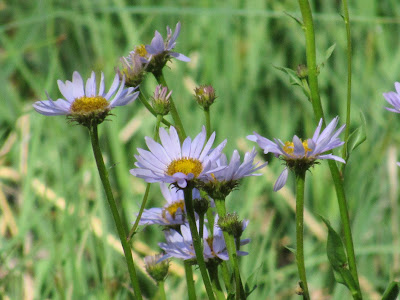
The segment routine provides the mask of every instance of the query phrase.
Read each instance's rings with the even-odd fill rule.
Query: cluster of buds
[[[209,108],[214,102],[217,97],[216,98],[215,89],[210,85],[202,85],[200,86],[195,88],[194,93],[195,91],[195,97],[197,102],[203,109],[208,110]]]

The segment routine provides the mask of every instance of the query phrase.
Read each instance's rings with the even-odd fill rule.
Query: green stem
[[[140,90],[139,99],[142,103],[153,116],[158,117],[157,113],[154,110],[150,104],[149,104],[144,95],[142,92]],[[172,124],[163,118],[162,118],[161,122],[165,124],[166,126],[170,127]]]
[[[127,239],[129,241],[131,240],[134,234],[135,234],[141,218],[145,207],[146,205],[150,189],[151,184],[149,182],[146,186],[146,188],[142,201],[140,209],[134,224],[129,232]],[[155,128],[154,139],[156,141],[158,140],[160,123],[161,123],[162,119],[162,115],[157,115],[156,126]]]
[[[303,28],[305,32],[306,44],[306,49],[308,72],[308,77],[311,94],[311,100],[313,107],[314,113],[318,121],[321,117],[324,120],[324,116],[322,108],[319,94],[316,64],[316,57],[314,27],[311,10],[308,0],[298,0],[303,18]],[[348,210],[343,181],[335,161],[329,159],[328,162],[335,187],[337,196],[341,219],[343,225],[344,239],[348,259],[349,269],[358,287],[359,285],[355,255]],[[326,126],[324,121],[323,122],[324,127]],[[359,289],[359,293],[361,296],[361,292]]]
[[[174,102],[172,96],[169,98],[170,102],[170,112],[172,117],[174,121],[175,127],[176,127],[181,141],[182,141],[186,138],[186,134],[184,128],[177,110]],[[161,72],[154,75],[158,83],[166,87],[168,87],[163,74],[161,70]]]
[[[229,267],[226,260],[221,263],[221,267],[222,277],[225,285],[226,291],[229,293],[227,294],[233,293],[231,284],[230,277],[231,272],[229,271]]]
[[[204,224],[204,214],[202,215],[199,214],[199,236],[201,240],[203,238]]]
[[[166,300],[166,295],[164,285],[164,281],[160,281],[158,282],[159,292],[159,296],[160,298],[158,299],[165,300]]]
[[[193,245],[195,252],[197,261],[203,280],[208,297],[211,300],[215,300],[215,299],[211,284],[206,268],[204,257],[203,250],[197,228],[195,219],[195,215],[193,206],[192,191],[192,187],[186,187],[184,190],[184,198],[186,211],[190,229],[192,237]]]
[[[184,266],[185,270],[186,280],[188,290],[188,294],[189,300],[196,300],[196,293],[193,278],[193,273],[191,264],[187,261],[184,261]]]
[[[352,70],[352,47],[351,40],[350,21],[347,0],[342,0],[343,8],[343,16],[345,24],[346,29],[347,45],[347,99],[346,116],[346,120],[345,137],[344,139],[345,143],[343,149],[342,157],[346,160],[347,156],[347,144],[350,133],[350,127],[351,105],[351,86],[352,78],[351,80]],[[342,164],[341,170],[343,173],[344,167],[345,169],[346,164]]]
[[[229,259],[232,265],[235,280],[236,288],[236,299],[246,299],[243,287],[241,280],[236,247],[234,237],[229,233],[223,230],[223,233],[228,253]],[[225,200],[218,199],[214,199],[216,207],[217,212],[220,218],[222,218],[226,216]]]
[[[216,294],[217,299],[220,300],[225,300],[225,296],[220,283],[218,275],[218,265],[213,263],[212,263],[208,265],[208,269],[213,287]]]
[[[204,108],[205,119],[206,121],[206,126],[207,140],[208,140],[211,134],[211,127],[210,112],[209,108]]]
[[[302,171],[296,174],[296,259],[298,270],[299,275],[301,282],[301,287],[303,290],[303,299],[309,300],[310,298],[309,294],[305,268],[304,259],[304,247],[303,243],[304,221],[304,191],[305,175],[305,171]]]
[[[128,244],[126,238],[126,234],[121,221],[118,211],[116,203],[113,196],[110,183],[108,177],[108,173],[105,166],[102,154],[100,149],[98,135],[97,125],[93,125],[89,130],[93,151],[97,166],[100,177],[112,214],[117,230],[123,249],[131,281],[134,291],[136,298],[140,300],[142,299],[140,288],[133,261],[132,256],[131,249]]]

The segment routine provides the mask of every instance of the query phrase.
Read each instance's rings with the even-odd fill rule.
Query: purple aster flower
[[[344,144],[338,137],[345,127],[345,124],[335,131],[335,129],[338,123],[338,117],[335,117],[321,133],[322,124],[323,120],[321,119],[317,128],[316,129],[312,138],[307,140],[303,141],[296,136],[294,136],[292,142],[288,141],[284,143],[278,139],[274,139],[274,142],[254,132],[254,135],[250,135],[246,138],[257,143],[263,149],[265,154],[270,152],[275,154],[276,157],[280,157],[285,161],[287,166],[279,176],[274,186],[274,191],[277,191],[283,187],[287,181],[288,169],[292,169],[299,164],[308,168],[313,165],[316,160],[321,159],[330,159],[345,163],[345,161],[340,157],[330,154],[322,154]]]
[[[140,220],[139,225],[146,225],[157,224],[165,226],[176,225],[181,225],[185,223],[186,219],[186,213],[184,201],[184,195],[183,191],[173,186],[169,188],[167,184],[161,183],[160,185],[161,191],[164,197],[167,202],[162,208],[157,208],[145,209]],[[198,189],[193,189],[192,194],[193,199],[200,199],[200,193]]]
[[[173,257],[179,258],[184,260],[195,259],[196,257],[191,234],[188,223],[180,226],[181,234],[174,230],[165,231],[166,243],[159,243],[159,246],[167,253],[158,261],[161,261]],[[216,258],[223,260],[227,260],[229,259],[222,231],[217,224],[218,220],[218,214],[215,220],[213,231],[214,233],[211,237],[205,225],[203,231],[204,248],[203,252],[205,261]],[[243,251],[237,251],[237,255],[241,256],[249,254]],[[241,241],[241,245],[247,244],[250,240],[246,239]],[[197,227],[200,225],[197,221]]]
[[[175,48],[176,44],[176,40],[180,32],[181,25],[178,21],[175,30],[173,34],[171,28],[167,25],[167,37],[164,42],[164,40],[161,34],[157,31],[155,31],[155,35],[152,40],[150,45],[146,45],[146,52],[152,56],[163,55],[171,56],[177,59],[188,63],[191,60],[183,54],[171,51],[171,50]]]
[[[157,143],[150,137],[145,138],[149,151],[138,148],[139,155],[135,155],[137,162],[135,163],[136,169],[131,169],[130,173],[135,176],[141,178],[150,183],[155,182],[175,183],[181,188],[185,188],[188,181],[195,179],[203,180],[210,174],[221,168],[212,169],[212,164],[221,154],[222,150],[226,144],[226,140],[214,149],[210,150],[215,139],[215,131],[211,136],[205,145],[206,131],[204,125],[201,131],[192,142],[190,136],[184,140],[181,146],[179,137],[175,128],[171,126],[168,134],[164,128],[160,128],[159,133],[161,144]]]
[[[387,93],[383,93],[383,95],[387,102],[393,106],[393,108],[384,107],[389,111],[397,113],[400,113],[400,84],[399,82],[395,82],[395,86],[396,92],[391,91]]]
[[[125,80],[123,76],[121,83],[118,74],[115,75],[114,80],[108,92],[105,92],[104,75],[102,72],[99,88],[97,90],[96,81],[96,77],[94,72],[91,73],[91,77],[87,80],[85,85],[81,75],[75,70],[72,78],[72,82],[67,80],[65,83],[60,80],[57,81],[59,89],[65,99],[58,99],[54,102],[46,92],[48,100],[38,101],[33,104],[34,109],[41,114],[48,116],[65,115],[78,122],[84,125],[92,119],[98,119],[97,124],[102,122],[109,113],[112,108],[119,106],[123,106],[135,100],[140,92],[134,92],[136,88],[124,88]]]

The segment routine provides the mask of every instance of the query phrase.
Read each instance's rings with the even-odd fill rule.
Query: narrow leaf
[[[366,122],[364,114],[361,111],[360,113],[361,125],[352,132],[349,137],[347,143],[347,154],[346,161],[348,160],[352,151],[353,151],[367,139],[366,130]]]
[[[391,282],[385,291],[382,297],[382,300],[396,300],[398,295],[399,295],[400,289],[400,283],[394,281],[392,282]]]

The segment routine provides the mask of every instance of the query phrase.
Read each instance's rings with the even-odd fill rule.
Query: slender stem
[[[165,300],[166,300],[166,295],[164,285],[164,281],[160,281],[158,282],[159,292],[159,296],[160,298],[158,299]]]
[[[185,270],[186,280],[188,290],[188,294],[189,300],[196,300],[196,293],[193,278],[193,273],[191,264],[187,261],[184,261],[184,266]]]
[[[142,94],[142,90],[139,95],[139,99],[142,103],[147,109],[148,111],[156,117],[158,116],[157,114],[152,107],[148,102],[145,97],[143,93]],[[170,127],[172,124],[163,118],[161,122],[165,124],[166,126]]]
[[[309,294],[305,268],[304,259],[304,247],[303,243],[304,221],[304,191],[305,175],[305,171],[302,171],[296,174],[296,259],[298,270],[299,275],[301,282],[301,286],[303,290],[303,299],[309,300],[310,298]]]
[[[134,291],[136,298],[141,300],[142,298],[141,292],[132,257],[131,249],[128,244],[126,238],[126,234],[122,224],[120,216],[118,212],[117,206],[113,196],[110,183],[108,177],[108,173],[105,166],[102,154],[100,149],[98,135],[97,125],[94,125],[89,129],[93,151],[101,181],[108,201],[117,230],[123,249],[129,273],[131,281]]]
[[[170,112],[172,117],[174,121],[175,127],[177,127],[177,130],[181,141],[182,141],[186,138],[186,134],[184,128],[177,110],[174,102],[172,96],[168,99],[170,100]],[[163,74],[161,70],[161,72],[154,75],[158,83],[166,87],[168,87]]]
[[[211,127],[210,112],[209,108],[204,108],[204,111],[206,123],[206,127],[207,139],[210,137],[211,133]]]
[[[308,0],[298,0],[303,18],[303,28],[305,32],[306,44],[306,49],[308,72],[308,77],[311,94],[311,99],[315,116],[318,120],[322,118],[324,120],[324,117],[319,94],[317,74],[316,63],[316,57],[314,27],[311,10]],[[359,283],[355,255],[348,210],[343,181],[335,161],[329,159],[328,162],[335,187],[337,196],[341,219],[343,225],[344,239],[348,259],[349,269],[358,287],[359,287]],[[326,126],[324,121],[323,122],[324,127]],[[362,292],[359,290],[360,296]]]
[[[342,156],[345,160],[347,156],[347,146],[348,140],[350,133],[350,127],[351,105],[351,86],[352,78],[351,80],[352,70],[352,45],[351,40],[350,21],[347,0],[342,0],[343,8],[343,16],[346,28],[347,46],[347,99],[346,116],[346,120],[345,137],[344,139],[345,143],[343,147],[343,151]],[[341,169],[342,173],[346,165],[347,164],[342,164]]]
[[[231,273],[229,269],[229,264],[228,266],[227,261],[223,261],[221,265],[221,268],[222,276],[226,290],[228,294],[233,293],[232,287],[230,279],[231,279],[230,276]]]
[[[218,265],[213,263],[212,263],[207,266],[210,276],[213,288],[214,288],[215,293],[218,300],[225,300],[225,296],[220,283],[218,275]]]
[[[203,238],[204,224],[204,214],[202,215],[199,214],[199,236],[201,240]]]
[[[236,287],[236,299],[244,299],[246,298],[241,280],[236,247],[234,237],[229,233],[223,230],[223,233],[227,249],[230,262],[231,262],[234,274]],[[225,200],[218,199],[214,199],[216,207],[217,212],[220,218],[225,217],[226,213]]]
[[[193,245],[195,251],[196,257],[206,290],[209,300],[215,300],[215,298],[207,271],[204,259],[203,250],[200,238],[197,229],[193,205],[192,192],[192,188],[186,187],[184,190],[184,198],[186,211],[190,229],[192,237]]]
[[[146,186],[146,188],[142,201],[140,209],[134,224],[129,232],[127,239],[129,241],[131,240],[134,234],[135,234],[141,218],[145,207],[146,205],[150,189],[151,184],[149,182]],[[157,115],[156,125],[155,127],[154,140],[158,141],[157,140],[159,135],[158,136],[160,124],[162,121],[162,115]]]

